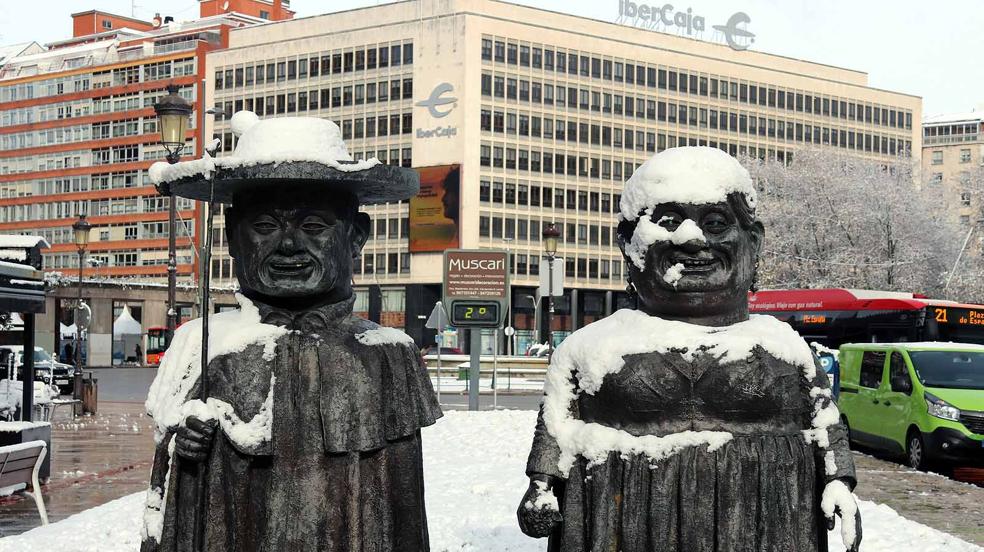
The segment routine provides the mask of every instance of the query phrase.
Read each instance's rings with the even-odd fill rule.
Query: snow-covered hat
[[[645,210],[662,203],[703,204],[724,202],[731,193],[741,193],[753,209],[756,204],[756,192],[748,172],[735,158],[716,148],[694,146],[668,149],[653,156],[640,166],[626,182],[620,204],[620,213],[624,220],[633,221]]]
[[[324,186],[326,192],[339,191],[351,193],[362,204],[376,204],[409,199],[419,192],[419,176],[415,170],[382,164],[375,158],[355,162],[347,151],[338,126],[329,120],[309,117],[283,118],[260,120],[252,111],[240,111],[231,118],[232,132],[239,137],[235,151],[228,157],[212,158],[206,154],[204,158],[170,165],[163,162],[156,163],[148,170],[151,180],[177,196],[208,201],[210,194],[209,178],[214,171],[214,201],[231,204],[235,191],[268,188],[271,192],[284,191],[297,185]]]

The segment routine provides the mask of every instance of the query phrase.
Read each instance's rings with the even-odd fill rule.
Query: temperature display
[[[482,302],[457,301],[453,303],[452,309],[451,324],[455,326],[486,326],[493,327],[497,325],[499,320],[499,305],[495,303]]]

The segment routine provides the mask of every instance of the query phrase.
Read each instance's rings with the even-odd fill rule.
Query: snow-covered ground
[[[424,431],[428,518],[433,552],[542,552],[547,542],[528,538],[517,527],[515,509],[528,483],[523,473],[536,413],[528,411],[507,411],[474,413],[451,411],[434,426]],[[0,552],[24,552],[41,551],[76,552],[89,551],[110,552],[139,550],[139,519],[144,497],[139,493],[105,504],[46,527],[0,540]],[[919,550],[923,552],[967,552],[984,550],[951,536],[903,518],[886,506],[863,501],[860,505],[864,523],[863,552],[884,552],[902,550]],[[831,533],[831,552],[843,552],[838,529]]]

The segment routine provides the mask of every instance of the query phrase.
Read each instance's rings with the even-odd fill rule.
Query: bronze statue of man
[[[358,205],[405,200],[415,195],[420,185],[415,171],[368,161],[352,162],[335,123],[313,118],[258,120],[252,113],[240,112],[231,121],[240,141],[231,156],[153,168],[151,177],[168,185],[175,195],[225,203],[225,230],[240,289],[240,309],[209,316],[208,397],[200,399],[201,323],[193,320],[177,330],[146,403],[157,425],[157,448],[145,515],[143,550],[275,551],[283,550],[427,552],[429,545],[424,500],[420,430],[442,416],[417,348],[406,334],[353,316],[352,268],[370,232],[370,220]]]

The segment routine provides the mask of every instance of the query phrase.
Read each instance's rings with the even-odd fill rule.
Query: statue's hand
[[[559,509],[558,501],[553,491],[554,478],[547,476],[535,476],[530,479],[530,484],[520,503],[517,513],[519,524],[523,533],[531,537],[538,538],[549,536],[561,523],[563,519]]]
[[[841,517],[841,528],[842,540],[848,552],[858,552],[862,538],[862,529],[861,518],[855,498],[847,484],[840,480],[833,480],[826,485],[822,494],[821,509],[825,516],[828,531],[834,529],[835,524],[834,515]]]
[[[217,424],[216,420],[203,421],[193,416],[189,416],[186,420],[184,425],[177,429],[175,440],[175,450],[181,458],[198,463],[206,459],[211,449]]]

